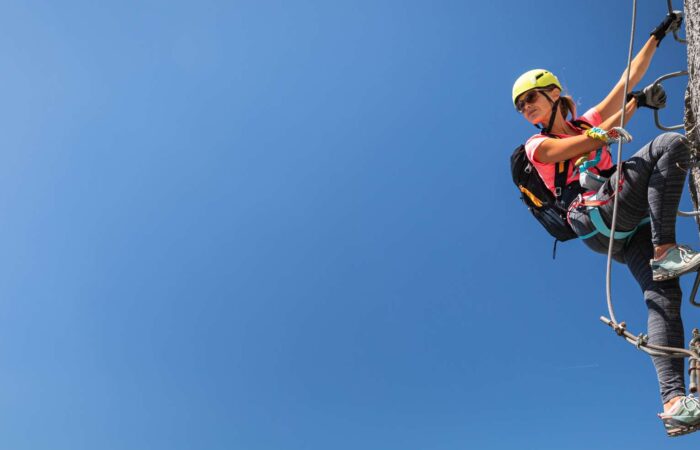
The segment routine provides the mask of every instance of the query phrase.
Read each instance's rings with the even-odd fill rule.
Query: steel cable
[[[631,31],[628,54],[627,67],[623,95],[620,127],[624,128],[626,115],[626,105],[627,101],[626,94],[628,90],[632,57],[633,52],[634,38],[636,30],[636,12],[637,0],[633,0],[632,19]],[[613,247],[615,240],[610,238],[608,247],[606,277],[606,292],[608,308],[611,320],[615,323],[617,323],[612,304],[611,283],[612,257]],[[617,194],[620,189],[619,184],[615,189],[615,193],[613,201],[613,213],[611,221],[610,233],[611,237],[615,236],[615,232],[619,197]],[[622,139],[618,139],[617,162],[618,177],[621,176],[622,166]]]

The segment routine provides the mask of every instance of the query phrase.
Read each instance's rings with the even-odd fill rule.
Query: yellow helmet
[[[533,69],[522,74],[515,82],[512,89],[512,100],[514,105],[518,97],[526,91],[537,88],[544,88],[555,84],[561,91],[562,87],[559,81],[555,75],[548,71],[543,69]]]

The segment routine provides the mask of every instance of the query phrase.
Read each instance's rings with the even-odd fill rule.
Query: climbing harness
[[[576,161],[575,165],[578,166],[579,176],[579,182],[583,188],[589,191],[598,191],[608,179],[592,172],[589,169],[596,166],[600,162],[603,150],[602,147],[596,150],[595,158],[589,160],[585,155]]]
[[[595,228],[595,230],[588,234],[580,237],[582,239],[587,239],[600,233],[609,238],[612,236],[614,240],[622,240],[631,238],[635,234],[639,227],[650,222],[650,217],[646,217],[641,220],[637,226],[631,230],[627,231],[616,231],[613,233],[610,228],[608,228],[603,219],[598,208],[599,207],[587,207],[589,217]]]
[[[632,230],[626,231],[615,231],[614,234],[606,224],[598,208],[612,201],[614,196],[620,191],[624,183],[624,174],[621,170],[619,174],[617,186],[607,198],[599,198],[597,193],[585,198],[580,194],[570,206],[569,212],[575,209],[584,209],[588,212],[588,216],[595,229],[589,233],[578,238],[585,240],[590,238],[598,234],[601,234],[609,238],[612,236],[614,240],[629,240],[636,232],[640,227],[650,222],[650,217],[643,218]],[[596,157],[592,160],[584,162],[580,167],[586,167],[586,164],[594,162],[599,156],[597,151]],[[600,177],[603,181],[607,181],[607,179]]]

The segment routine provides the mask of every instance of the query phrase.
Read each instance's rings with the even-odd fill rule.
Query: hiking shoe
[[[677,245],[670,248],[660,260],[656,260],[652,259],[650,262],[653,273],[653,281],[662,281],[678,277],[683,274],[696,270],[700,267],[700,252],[696,252],[684,245]]]
[[[668,412],[658,414],[659,418],[663,421],[664,426],[669,437],[674,437],[690,433],[700,429],[700,400],[691,396],[684,396],[677,401]]]

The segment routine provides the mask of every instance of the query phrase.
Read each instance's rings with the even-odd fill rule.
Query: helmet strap
[[[560,97],[556,101],[552,101],[550,97],[543,91],[539,91],[552,105],[551,115],[548,123],[547,127],[541,128],[541,134],[549,134],[555,121],[558,111],[558,107],[560,103]]]

